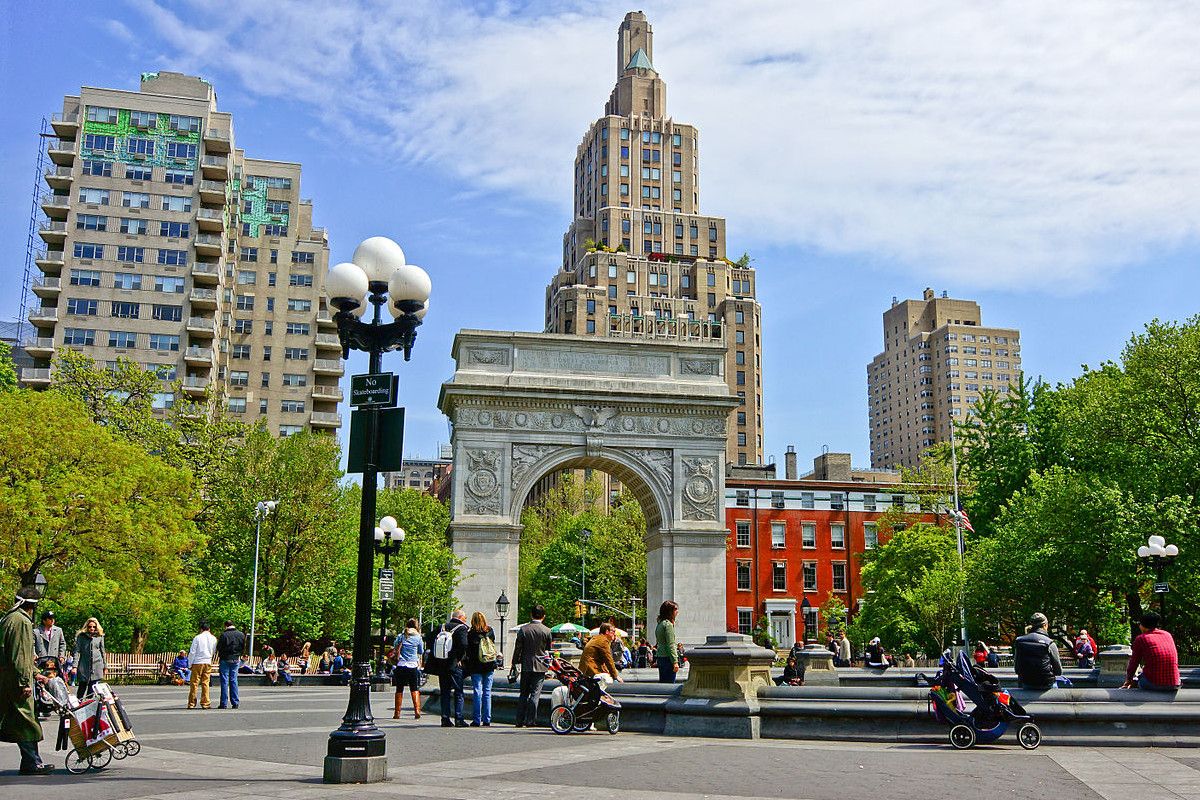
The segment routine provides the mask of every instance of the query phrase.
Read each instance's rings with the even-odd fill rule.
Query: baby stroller
[[[550,672],[554,674],[563,685],[554,690],[550,722],[551,729],[558,734],[587,731],[592,725],[602,726],[612,735],[619,731],[619,717],[620,703],[606,691],[604,682],[597,677],[584,677],[580,670],[555,655],[542,656],[542,661]]]
[[[119,760],[139,754],[141,746],[133,734],[127,714],[118,697],[103,683],[96,684],[94,695],[79,703],[74,699],[61,679],[56,677],[43,684],[38,683],[38,699],[60,715],[60,723],[55,750],[69,749],[65,759],[65,766],[72,774],[80,774],[88,770],[102,770],[115,758]]]
[[[1010,723],[1021,723],[1016,737],[1023,749],[1032,750],[1039,746],[1042,736],[1039,728],[1019,702],[999,686],[998,680],[988,672],[970,663],[967,653],[961,652],[955,661],[946,653],[940,671],[931,679],[922,674],[918,677],[930,684],[929,701],[932,715],[939,721],[950,724],[949,742],[956,749],[967,749],[977,744],[989,744],[999,739],[1007,730]],[[967,713],[964,697],[976,706]]]

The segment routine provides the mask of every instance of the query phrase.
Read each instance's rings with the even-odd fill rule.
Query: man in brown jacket
[[[593,677],[598,674],[605,673],[615,680],[620,680],[619,673],[611,653],[611,646],[616,637],[616,630],[610,623],[606,622],[600,624],[597,635],[590,638],[584,647],[580,660],[580,669],[584,677]]]

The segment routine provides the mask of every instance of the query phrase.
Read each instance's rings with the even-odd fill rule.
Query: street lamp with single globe
[[[277,501],[269,500],[256,503],[254,514],[256,524],[254,561],[251,618],[249,642],[249,653],[252,665],[255,651],[254,646],[256,627],[257,590],[259,567],[259,556],[261,525],[264,518],[274,511],[277,505]]]
[[[351,261],[332,266],[326,278],[326,291],[330,304],[338,310],[334,316],[345,359],[352,349],[369,353],[369,373],[382,373],[382,353],[401,349],[407,362],[416,338],[416,329],[427,311],[431,285],[429,276],[422,268],[407,263],[401,246],[386,237],[370,237],[355,249]],[[324,774],[326,782],[370,782],[386,779],[385,734],[376,727],[370,708],[370,673],[372,585],[375,545],[375,521],[379,455],[379,406],[369,406],[359,409],[365,439],[355,600],[354,658],[348,706],[340,728],[330,735]],[[387,305],[393,321],[384,323],[382,312]],[[359,759],[373,759],[354,766]],[[371,315],[365,318],[370,305]]]
[[[33,583],[34,588],[37,590],[39,599],[44,597],[48,582],[43,573],[39,570],[36,574]]]
[[[506,595],[506,591],[502,590],[501,594],[497,600],[495,605],[496,613],[500,626],[500,653],[504,654],[504,643],[505,621],[508,611],[510,603]]]
[[[406,532],[398,526],[397,521],[392,516],[386,516],[380,519],[379,524],[374,530],[375,551],[384,555],[384,570],[390,570],[390,556],[398,552],[406,536]],[[381,609],[381,636],[380,655],[381,659],[387,644],[387,633],[386,629],[387,619],[388,600],[382,597],[382,588],[380,601]]]
[[[1167,544],[1164,537],[1157,535],[1152,535],[1147,539],[1147,544],[1138,548],[1137,556],[1155,570],[1155,580],[1154,593],[1158,595],[1159,601],[1159,612],[1165,623],[1165,597],[1170,588],[1163,578],[1163,570],[1179,553],[1179,548],[1173,544]]]

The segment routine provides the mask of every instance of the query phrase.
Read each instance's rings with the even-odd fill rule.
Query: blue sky
[[[668,107],[675,118],[700,126],[702,211],[727,217],[730,253],[753,255],[763,307],[766,452],[777,456],[794,443],[803,463],[826,446],[868,463],[865,366],[881,347],[881,314],[895,297],[918,297],[925,286],[981,302],[984,323],[1021,328],[1026,374],[1057,382],[1116,355],[1127,338],[1151,318],[1183,319],[1200,311],[1200,64],[1191,41],[1200,13],[1193,3],[1001,3],[978,10],[957,2],[737,3],[696,0],[686,3],[640,3],[655,28],[655,65],[668,83]],[[8,111],[0,135],[0,317],[17,314],[39,122],[82,84],[135,89],[140,72],[169,68],[204,76],[215,85],[221,109],[234,113],[237,141],[251,156],[303,162],[302,194],[314,198],[316,223],[329,228],[332,261],[347,260],[358,241],[371,235],[390,235],[435,281],[431,308],[409,365],[392,358],[408,413],[408,453],[430,455],[449,432],[435,405],[439,384],[451,375],[450,340],[461,327],[541,330],[545,286],[557,266],[570,211],[570,178],[575,148],[588,124],[601,113],[614,79],[615,31],[628,5],[606,2],[512,3],[120,2],[95,9],[0,0],[0,95]]]

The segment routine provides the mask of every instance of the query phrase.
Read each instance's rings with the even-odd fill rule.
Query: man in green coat
[[[42,738],[42,729],[36,717],[33,694],[34,682],[44,677],[36,675],[32,618],[39,596],[38,590],[27,586],[18,591],[13,608],[0,618],[0,741],[17,743],[21,755],[20,774],[25,775],[43,775],[51,772],[53,767],[42,762],[38,750],[38,743]]]

